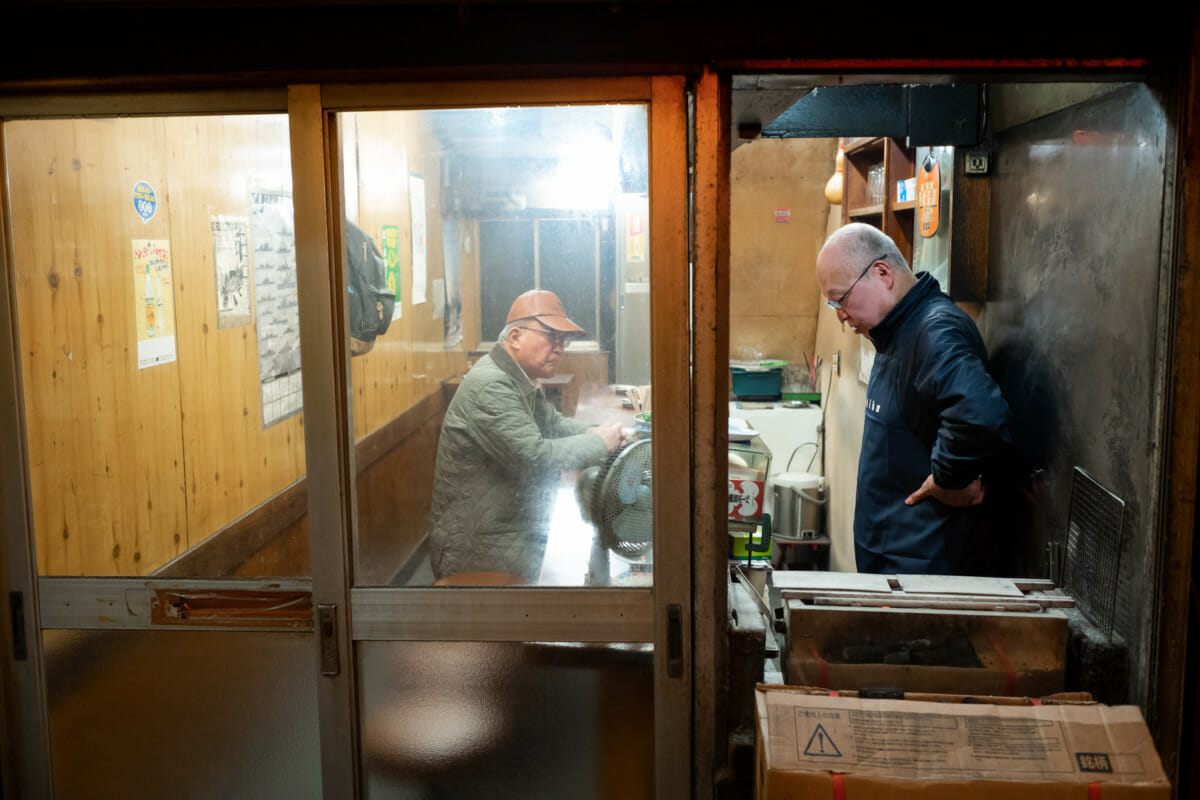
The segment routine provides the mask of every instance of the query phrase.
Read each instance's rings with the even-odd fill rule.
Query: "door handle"
[[[337,605],[330,603],[322,603],[317,605],[318,619],[318,633],[320,640],[322,672],[322,676],[337,676],[340,672],[340,662],[338,650],[337,631]]]
[[[13,659],[19,661],[27,660],[27,648],[23,607],[23,594],[19,591],[11,591],[9,595],[10,617]]]
[[[683,673],[682,610],[680,604],[671,604],[667,606],[668,636],[667,673],[669,678],[681,678]]]

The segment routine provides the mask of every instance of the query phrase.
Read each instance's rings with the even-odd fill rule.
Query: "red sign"
[[[728,518],[733,519],[744,519],[762,517],[764,508],[764,482],[745,479],[728,479]]]
[[[939,226],[941,192],[940,181],[940,170],[937,160],[929,153],[918,170],[917,181],[917,197],[918,229],[921,236],[927,238],[934,236]]]

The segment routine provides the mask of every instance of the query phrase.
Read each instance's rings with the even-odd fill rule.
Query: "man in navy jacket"
[[[914,274],[890,237],[870,225],[855,222],[831,234],[818,256],[816,267],[819,286],[840,321],[871,340],[877,350],[867,391],[866,413],[859,467],[854,527],[857,568],[864,573],[984,574],[987,570],[977,559],[994,546],[987,535],[986,497],[989,472],[1000,461],[1009,444],[1008,407],[987,368],[985,345],[973,321],[944,294],[931,274]]]

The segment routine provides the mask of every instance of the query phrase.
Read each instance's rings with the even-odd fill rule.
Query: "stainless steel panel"
[[[1073,468],[1079,465],[1126,501],[1126,543],[1119,576],[1116,629],[1128,640],[1137,661],[1130,675],[1147,675],[1153,598],[1151,591],[1155,541],[1163,376],[1157,363],[1166,331],[1161,328],[1162,262],[1160,251],[1168,126],[1161,100],[1144,85],[1131,85],[1000,133],[998,139],[990,227],[989,299],[981,323],[997,377],[1014,413],[1014,436],[1026,473],[1039,470],[1014,497],[1002,530],[1003,552],[1023,554],[1010,575],[1045,575],[1046,544],[1065,540]],[[1145,689],[1131,686],[1132,700]]]

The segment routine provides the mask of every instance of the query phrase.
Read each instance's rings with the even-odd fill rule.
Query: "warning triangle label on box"
[[[818,724],[811,737],[804,751],[804,755],[822,757],[842,757],[842,754],[830,737],[822,724]]]

